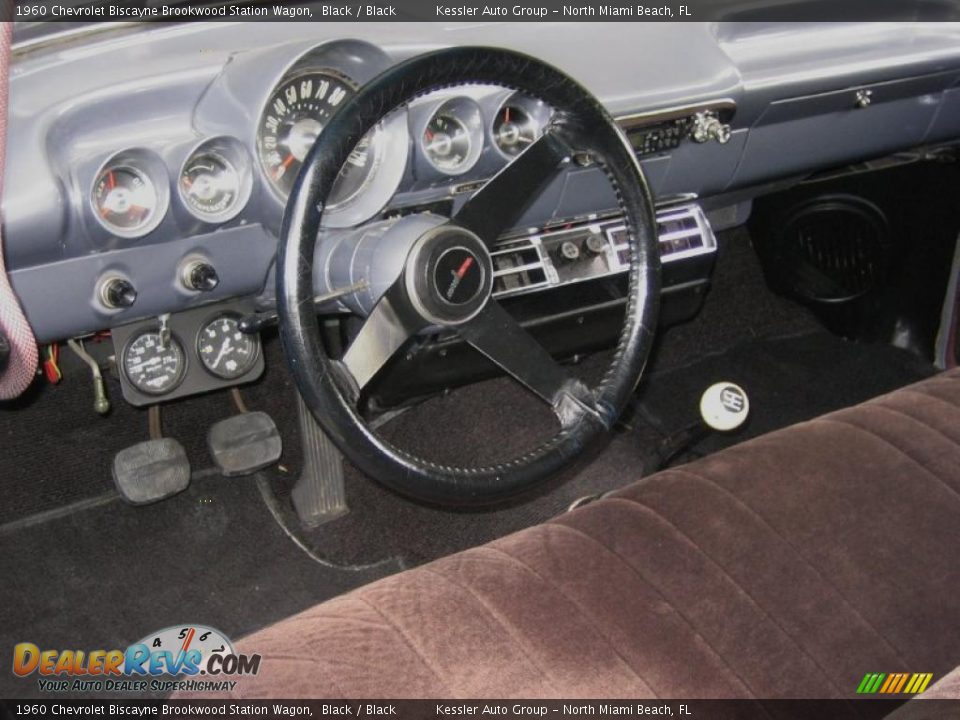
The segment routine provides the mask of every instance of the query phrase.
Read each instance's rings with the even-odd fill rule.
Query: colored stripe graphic
[[[918,694],[924,692],[932,680],[933,673],[866,673],[856,689],[857,694]]]

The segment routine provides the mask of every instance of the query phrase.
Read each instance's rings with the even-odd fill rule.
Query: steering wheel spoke
[[[458,329],[460,337],[487,357],[549,405],[564,425],[585,412],[593,412],[593,400],[588,389],[578,380],[572,377],[554,359],[539,342],[535,339],[495,300],[491,299],[481,313]]]
[[[504,232],[514,226],[530,202],[570,159],[573,152],[555,128],[549,126],[544,134],[493,177],[470,198],[453,217],[454,222],[476,234],[490,248]]]
[[[395,353],[414,335],[427,325],[423,318],[411,309],[407,298],[402,274],[382,296],[375,306],[341,359],[342,366],[348,370],[356,384],[356,390],[363,390]]]

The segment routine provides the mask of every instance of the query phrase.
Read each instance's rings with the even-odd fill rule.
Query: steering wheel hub
[[[488,250],[478,236],[467,229],[452,223],[446,223],[423,234],[413,247],[406,263],[407,293],[414,306],[427,322],[440,325],[453,325],[468,321],[483,309],[492,293],[493,277],[492,261]]]

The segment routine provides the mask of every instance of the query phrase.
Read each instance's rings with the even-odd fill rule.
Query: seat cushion
[[[662,697],[852,697],[865,672],[931,672],[939,679],[960,662],[960,372],[949,372],[858,406],[752,440],[699,461],[645,478],[611,497],[500,540],[385,579],[318,606],[246,638],[239,647],[263,655],[260,675],[242,680],[234,692],[245,697]]]

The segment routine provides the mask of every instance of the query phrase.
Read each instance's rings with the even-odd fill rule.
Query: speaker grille
[[[776,269],[787,291],[802,298],[819,302],[836,303],[852,300],[863,295],[884,281],[889,266],[890,244],[888,224],[884,215],[876,206],[860,198],[849,196],[831,196],[818,198],[801,206],[789,215],[780,234]]]

